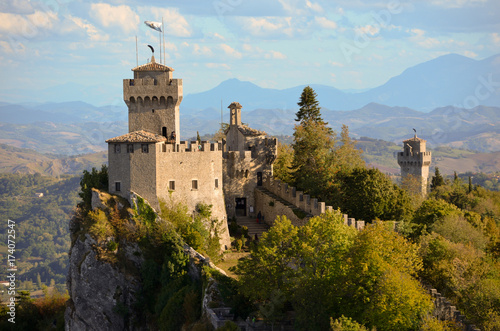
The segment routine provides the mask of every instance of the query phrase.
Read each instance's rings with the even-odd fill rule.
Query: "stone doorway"
[[[246,198],[236,198],[235,201],[236,206],[235,207],[235,213],[237,217],[240,216],[247,216],[246,208],[247,210],[246,202]]]

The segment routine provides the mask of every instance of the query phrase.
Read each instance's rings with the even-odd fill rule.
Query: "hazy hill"
[[[45,175],[56,177],[65,174],[73,174],[80,175],[84,169],[90,170],[93,167],[100,168],[101,165],[107,163],[107,152],[102,152],[69,157],[46,154],[39,153],[33,150],[13,147],[8,145],[0,144],[0,173],[18,173],[33,174],[38,173]]]

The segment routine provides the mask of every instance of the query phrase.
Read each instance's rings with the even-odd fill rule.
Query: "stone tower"
[[[230,123],[229,127],[226,131],[226,136],[224,158],[224,196],[227,210],[229,217],[236,216],[255,216],[258,212],[255,208],[255,190],[257,186],[262,186],[263,178],[272,176],[273,170],[272,165],[277,156],[277,139],[268,137],[265,132],[256,130],[242,124],[241,117],[241,103],[234,102],[229,105],[230,115]]]
[[[180,140],[179,106],[183,97],[183,92],[182,79],[173,79],[172,73],[175,70],[170,67],[155,62],[153,55],[150,62],[131,69],[134,73],[134,79],[123,79],[123,90],[124,100],[128,107],[129,132],[144,130],[148,132],[163,136],[170,140],[178,144]]]
[[[427,188],[429,173],[429,167],[431,163],[431,152],[426,150],[426,140],[417,137],[416,132],[413,138],[403,141],[404,145],[404,151],[398,153],[397,161],[401,168],[401,174],[402,178],[412,175],[421,180],[421,191],[424,196],[427,192]]]

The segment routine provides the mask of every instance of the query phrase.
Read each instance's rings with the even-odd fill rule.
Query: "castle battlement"
[[[297,191],[295,187],[290,187],[288,184],[284,183],[280,180],[273,177],[266,177],[263,182],[263,187],[280,198],[290,203],[296,207],[301,209],[315,216],[321,215],[323,213],[327,210],[332,210],[332,206],[326,206],[325,202],[320,202],[315,198],[311,198],[311,195],[305,194],[301,191]]]
[[[131,101],[131,97],[136,99],[140,98],[144,99],[147,97],[153,98],[154,97],[176,96],[180,94],[182,97],[182,79],[170,79],[167,77],[161,77],[158,79],[148,78],[136,79],[124,79],[123,81],[124,101]]]
[[[201,152],[220,152],[222,149],[222,143],[221,141],[213,143],[207,141],[203,141],[199,143],[196,141],[191,141],[190,143],[186,141],[180,141],[180,144],[165,143],[160,145],[161,147],[160,152],[165,153],[178,153]]]
[[[321,202],[307,194],[305,194],[301,191],[297,191],[295,187],[290,186],[280,180],[273,177],[266,176],[263,181],[262,187],[273,195],[284,201],[314,216],[318,216],[326,212],[335,212],[331,206],[326,206],[326,202]],[[341,214],[345,225],[354,227],[359,230],[364,228],[366,222],[362,221],[357,221],[353,218],[349,218],[347,214]],[[287,216],[291,219],[293,224],[299,226],[304,225],[307,220],[307,218],[299,220],[295,214],[287,212]],[[274,207],[267,208],[266,203],[262,203],[259,207],[265,214],[274,216],[272,210]],[[275,201],[273,205],[276,204],[282,205],[281,201]],[[292,209],[292,207],[283,205],[283,208]],[[272,197],[268,197],[265,201],[272,201]],[[281,207],[280,210],[284,211]]]

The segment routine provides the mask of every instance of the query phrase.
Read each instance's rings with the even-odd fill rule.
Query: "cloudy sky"
[[[230,77],[250,81],[262,87],[282,89],[304,84],[324,84],[343,89],[364,89],[380,85],[409,67],[448,53],[456,53],[480,60],[500,53],[500,0],[376,0],[372,1],[348,0],[327,1],[307,0],[248,0],[120,1],[94,2],[66,0],[9,0],[0,2],[0,55],[1,89],[11,91],[26,90],[26,99],[35,98],[38,90],[71,83],[87,86],[107,86],[111,92],[110,99],[120,100],[122,79],[133,77],[130,69],[136,65],[135,39],[137,35],[139,47],[138,64],[146,63],[151,54],[146,44],[155,45],[157,61],[159,57],[159,44],[158,33],[144,25],[144,20],[161,21],[163,16],[166,44],[166,64],[176,69],[173,76],[184,79],[184,95],[209,90]],[[9,101],[7,96],[1,101]]]

